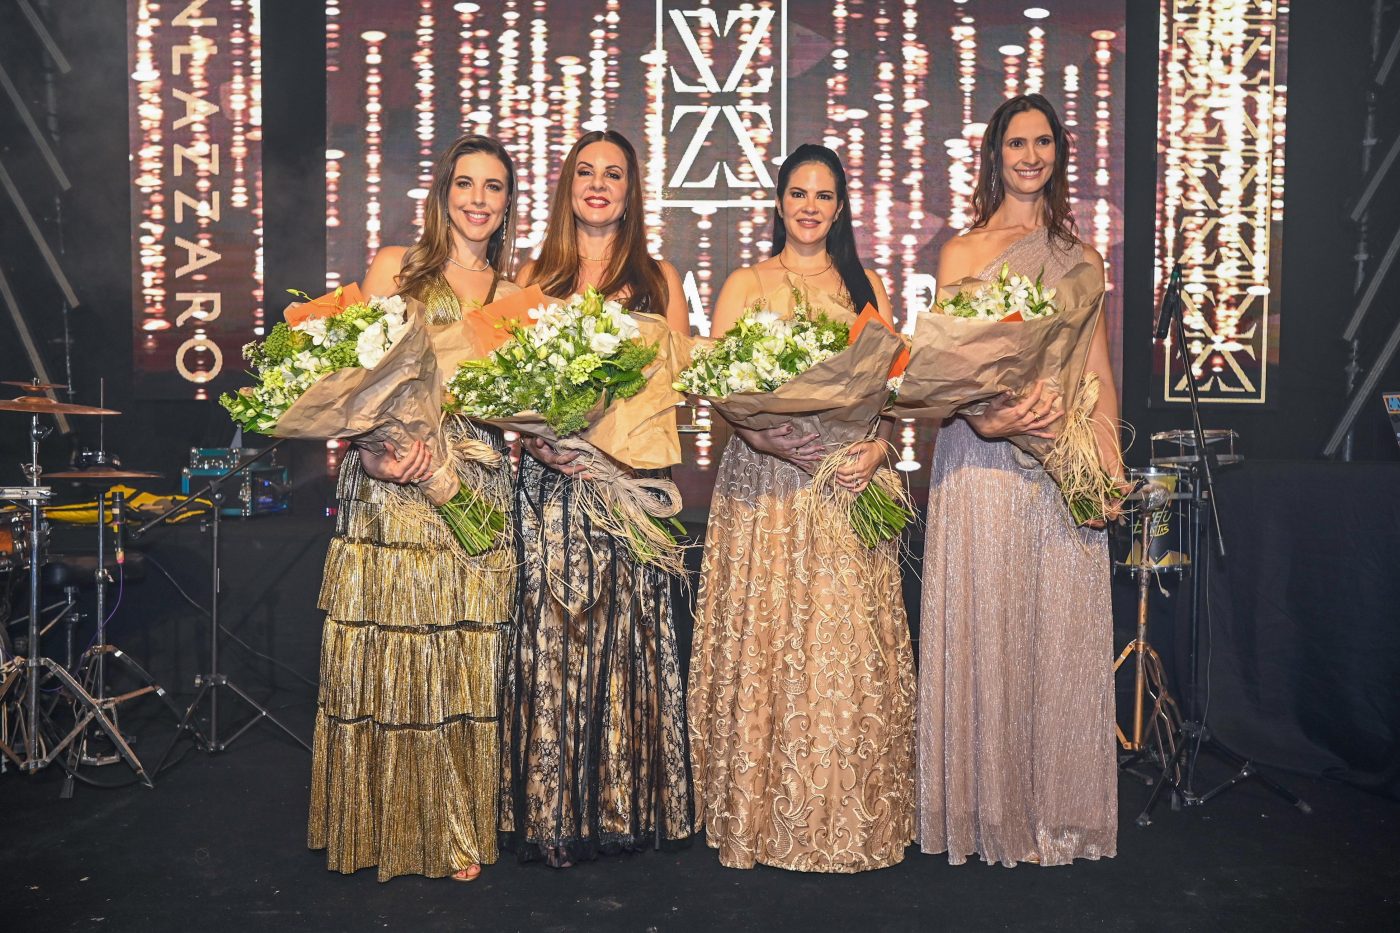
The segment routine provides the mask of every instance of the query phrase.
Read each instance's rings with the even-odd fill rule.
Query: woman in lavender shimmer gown
[[[931,484],[922,601],[918,726],[920,847],[927,853],[947,852],[950,863],[961,864],[970,855],[1009,866],[1024,861],[1054,865],[1115,855],[1117,816],[1113,715],[1110,568],[1103,530],[1073,526],[1058,488],[1042,467],[1003,438],[1029,433],[1050,435],[1063,415],[1058,398],[1036,386],[1021,399],[999,398],[983,415],[952,418],[938,434]],[[950,284],[966,277],[993,280],[1002,265],[1054,285],[1071,272],[1102,288],[1103,259],[1077,238],[1069,206],[1066,168],[1070,142],[1052,106],[1038,94],[1005,101],[987,125],[971,230],[943,246],[937,281]],[[1099,318],[1087,363],[1100,379],[1101,392],[1094,413],[1102,463],[1112,477],[1122,476],[1117,404],[1104,321]]]

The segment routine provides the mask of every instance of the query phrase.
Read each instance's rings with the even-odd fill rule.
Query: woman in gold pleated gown
[[[535,438],[525,441],[514,501],[520,561],[519,601],[506,682],[506,755],[503,766],[502,828],[519,857],[563,868],[607,854],[653,848],[687,839],[692,834],[692,802],[686,764],[683,686],[674,629],[672,582],[668,575],[634,560],[626,543],[598,528],[578,509],[569,475],[578,472],[575,457]],[[634,311],[663,315],[675,331],[689,330],[680,280],[674,266],[647,253],[641,174],[632,144],[614,131],[585,133],[567,154],[551,204],[547,232],[538,257],[522,267],[519,280],[562,298],[591,286]]]
[[[954,865],[976,854],[988,863],[1065,865],[1077,858],[1111,857],[1116,853],[1117,787],[1113,717],[1110,567],[1103,530],[1074,527],[1060,491],[1041,465],[1002,438],[1025,434],[1050,435],[1061,424],[1062,406],[1049,390],[1036,386],[1021,399],[1000,398],[982,415],[953,418],[937,437],[931,481],[923,580],[919,714],[919,840],[924,853],[945,853]],[[1103,259],[1076,237],[1068,199],[1068,138],[1051,105],[1039,94],[1005,101],[987,124],[972,229],[943,246],[937,281],[994,280],[1001,265],[1064,290],[1066,274],[1102,289]],[[1099,376],[1100,393],[1094,413],[1101,461],[1110,476],[1122,477],[1116,394],[1104,319],[1100,317],[1088,354],[1088,369]]]
[[[737,430],[722,455],[711,506],[696,613],[689,681],[688,718],[699,821],[724,866],[748,869],[758,863],[800,871],[853,873],[897,864],[914,836],[913,779],[914,675],[910,636],[900,588],[897,540],[867,549],[851,531],[838,540],[822,534],[797,506],[825,449],[816,435],[799,436],[790,425],[764,431]],[[842,166],[831,149],[805,144],[784,161],[778,179],[779,203],[774,221],[774,257],[731,274],[717,301],[713,331],[721,334],[757,301],[787,315],[797,293],[816,311],[849,323],[868,302],[889,322],[890,303],[879,278],[863,270],[856,252]],[[861,490],[885,460],[885,443],[871,439],[852,448],[850,462],[836,476],[851,491]]]
[[[421,442],[410,449],[377,455],[352,447],[340,469],[337,528],[327,558],[319,606],[326,611],[313,755],[308,845],[326,851],[329,869],[346,873],[376,865],[380,882],[407,873],[469,881],[497,857],[499,690],[515,585],[515,560],[508,529],[498,548],[470,558],[413,484],[436,469]],[[452,323],[473,308],[519,289],[502,276],[511,255],[515,182],[511,160],[501,145],[484,136],[465,136],[455,141],[436,163],[422,235],[413,248],[385,247],[378,252],[363,282],[365,295],[401,294],[424,302],[429,324]],[[509,459],[496,470],[464,463],[460,479],[509,513]],[[454,418],[445,425],[449,440],[470,438],[503,448],[500,436]],[[404,511],[405,495],[423,507]]]

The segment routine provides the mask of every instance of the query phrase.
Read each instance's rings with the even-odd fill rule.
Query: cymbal
[[[83,482],[105,482],[124,479],[160,478],[163,474],[156,472],[141,471],[107,468],[100,468],[81,470],[72,470],[57,472],[46,472],[42,475],[47,479],[65,479]]]
[[[66,384],[45,383],[36,381],[18,381],[0,380],[0,384],[14,386],[33,392],[39,392],[69,388]]]
[[[1159,466],[1172,467],[1183,466],[1188,467],[1196,464],[1198,460],[1195,455],[1188,456],[1171,456],[1152,458],[1150,462],[1152,466]],[[1241,463],[1245,460],[1242,454],[1218,454],[1215,459],[1219,466],[1229,466]]]
[[[1166,442],[1195,447],[1195,435],[1192,429],[1173,429],[1152,434],[1151,439],[1155,442]],[[1206,429],[1202,432],[1207,445],[1228,439],[1232,441],[1238,438],[1238,433],[1232,429]]]
[[[19,412],[29,414],[77,415],[119,415],[119,411],[96,407],[58,402],[43,396],[30,396],[7,400],[0,400],[0,411]]]

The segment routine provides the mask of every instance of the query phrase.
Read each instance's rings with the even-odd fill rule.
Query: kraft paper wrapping
[[[893,410],[898,417],[943,420],[964,409],[977,414],[975,406],[1008,392],[1019,395],[1029,390],[1038,379],[1060,394],[1065,412],[1073,410],[1104,295],[1102,278],[1094,267],[1081,261],[1055,287],[1063,309],[1049,317],[1023,322],[992,322],[955,317],[935,311],[921,313],[916,321],[910,361]],[[1055,442],[1022,435],[1010,440],[1020,448],[1041,458]],[[987,284],[982,280],[968,277],[938,290],[942,298]]]
[[[885,327],[864,327],[851,347],[817,364],[771,392],[736,393],[726,397],[700,396],[734,426],[760,431],[791,422],[798,433],[817,433],[826,445],[842,445],[867,438],[889,398],[888,380],[892,367],[905,347],[898,335]]]
[[[450,464],[441,427],[441,402],[436,359],[425,322],[425,308],[419,301],[407,299],[405,332],[373,370],[355,367],[339,370],[318,380],[282,415],[273,431],[273,436],[300,439],[328,439],[355,438],[358,444],[380,454],[388,441],[400,451],[406,451],[416,439],[426,442],[438,467],[433,476],[417,485],[435,506],[446,504],[458,491],[459,481]]]
[[[673,333],[663,317],[632,312],[632,316],[641,330],[640,342],[658,344],[658,355],[644,370],[647,382],[643,390],[631,398],[615,400],[605,408],[601,400],[588,414],[590,426],[576,436],[614,460],[633,469],[659,469],[679,464],[682,460],[675,407],[684,399],[672,386],[678,373],[689,364],[689,339]],[[500,428],[538,437],[552,443],[561,440],[536,411],[526,411],[509,418],[480,420]]]

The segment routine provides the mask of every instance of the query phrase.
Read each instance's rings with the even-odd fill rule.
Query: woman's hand
[[[787,461],[811,474],[827,453],[818,434],[798,434],[790,422],[777,427],[759,430],[735,427],[735,431],[755,450]]]
[[[994,399],[981,415],[965,415],[966,419],[980,436],[990,439],[1027,435],[1049,439],[1056,437],[1056,432],[1050,430],[1050,426],[1063,415],[1061,397],[1052,389],[1047,389],[1043,381],[1038,381],[1029,393],[1019,402],[1009,392]]]
[[[835,477],[836,483],[854,493],[860,493],[868,484],[880,466],[885,462],[887,449],[883,443],[875,440],[867,440],[852,445],[845,454],[845,463],[837,470]]]
[[[367,475],[374,479],[404,485],[420,482],[431,477],[434,471],[431,452],[423,442],[416,440],[404,455],[399,454],[393,444],[386,442],[382,453],[376,453],[368,448],[356,445],[360,453],[361,465]]]
[[[581,451],[559,451],[548,442],[538,437],[530,436],[524,438],[523,445],[530,454],[547,466],[567,476],[576,476],[585,470],[585,465],[573,463],[581,456]]]

